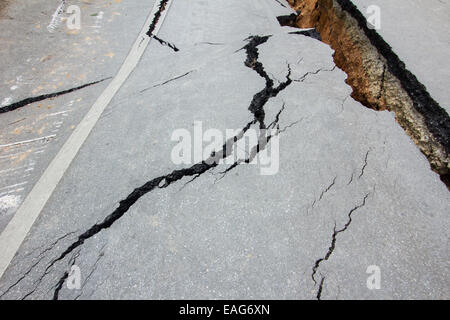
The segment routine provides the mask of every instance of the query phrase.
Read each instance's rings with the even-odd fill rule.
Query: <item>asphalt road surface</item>
[[[449,257],[450,193],[418,148],[396,121],[393,113],[368,109],[350,96],[352,90],[346,83],[346,74],[335,66],[331,47],[290,27],[281,27],[276,17],[293,13],[285,0],[163,0],[67,1],[58,13],[59,0],[15,1],[7,1],[0,14],[1,36],[0,147],[0,299],[450,299]],[[74,31],[65,26],[69,4],[81,7],[81,29]],[[449,66],[443,66],[430,84],[434,94],[448,84]],[[383,35],[402,51],[406,47],[388,32]],[[447,90],[437,97],[441,106],[450,106]],[[428,82],[426,68],[414,67],[422,82]],[[25,99],[53,93],[57,95],[14,105]],[[404,57],[410,65],[421,55]],[[439,54],[449,53],[448,43]]]

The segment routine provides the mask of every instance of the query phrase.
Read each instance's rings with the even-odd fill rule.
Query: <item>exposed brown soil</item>
[[[389,110],[395,113],[397,121],[420,149],[427,157],[433,170],[442,176],[442,180],[449,187],[450,168],[449,149],[449,118],[447,114],[429,95],[426,90],[406,68],[391,49],[375,31],[368,31],[367,27],[348,12],[357,8],[347,1],[318,0],[287,0],[297,12],[296,26],[300,28],[315,28],[320,34],[323,42],[327,43],[335,50],[334,59],[337,66],[348,74],[346,82],[353,88],[352,97],[367,107],[377,110]],[[381,45],[377,46],[377,38],[381,39]],[[347,6],[345,11],[340,3]],[[369,39],[368,35],[376,35]]]
[[[10,0],[0,0],[0,18],[1,18],[5,17],[7,7],[8,7]]]

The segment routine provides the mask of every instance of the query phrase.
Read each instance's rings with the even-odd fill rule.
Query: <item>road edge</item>
[[[153,20],[159,9],[160,2],[156,1],[139,34],[128,54],[116,75],[111,81],[67,140],[34,186],[4,230],[0,235],[0,279],[2,278],[6,270],[22,244],[31,228],[67,170],[99,119],[102,113],[137,66],[151,40],[146,34]],[[164,10],[159,18],[153,33],[157,35],[166,17],[173,0],[169,0]]]

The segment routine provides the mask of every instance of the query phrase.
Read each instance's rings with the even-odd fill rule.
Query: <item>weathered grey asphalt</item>
[[[58,299],[316,299],[321,285],[321,299],[446,299],[450,297],[448,232],[449,226],[450,194],[419,150],[396,122],[392,113],[369,110],[350,97],[351,88],[345,84],[346,74],[334,66],[331,48],[313,38],[288,33],[293,29],[279,26],[275,16],[292,12],[275,1],[250,0],[182,1],[174,0],[158,36],[179,48],[177,52],[152,40],[137,68],[105,111],[49,200],[0,282],[1,299],[49,299],[54,297],[55,288],[73,263],[81,269],[82,286],[81,290],[71,290],[62,284]],[[267,85],[257,72],[245,65],[247,37],[272,35],[257,47],[259,61],[276,86],[288,77],[294,81],[264,105],[266,125],[277,120],[281,130],[279,172],[270,176],[261,175],[259,166],[244,163],[225,174],[226,166],[220,165],[207,171],[188,184],[194,176],[187,176],[163,188],[156,188],[144,195],[108,228],[101,230],[58,260],[82,234],[110,215],[133,190],[153,179],[191,165],[175,166],[170,157],[176,143],[170,139],[175,129],[183,128],[192,132],[195,121],[201,121],[204,129],[241,129],[255,118],[248,109],[253,97]],[[155,1],[127,1],[117,6],[123,17],[101,32],[106,41],[113,41],[118,52],[112,63],[80,63],[72,68],[85,70],[93,80],[115,74]],[[102,84],[77,93],[86,102],[71,121],[75,126],[103,88]],[[41,115],[41,108],[27,108],[0,115],[0,123],[8,123],[30,114]],[[381,289],[367,289],[367,267],[377,265],[381,271]],[[47,153],[32,178],[36,181],[60,145],[54,143],[54,151]],[[59,97],[51,102],[59,108],[76,97]]]

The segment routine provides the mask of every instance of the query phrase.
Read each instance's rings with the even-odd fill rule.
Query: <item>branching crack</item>
[[[259,55],[258,46],[266,42],[270,36],[253,36],[248,38],[249,42],[243,49],[245,49],[247,56],[245,63],[246,66],[256,71],[266,82],[266,87],[255,95],[254,96],[248,109],[252,113],[259,124],[260,129],[266,129],[265,120],[265,114],[264,107],[270,98],[275,97],[282,91],[292,83],[292,79],[290,78],[291,72],[290,66],[288,64],[288,72],[285,82],[281,82],[277,87],[274,87],[274,82],[266,72],[262,63],[258,61]]]
[[[254,124],[259,123],[261,128],[265,130],[264,117],[264,106],[270,98],[276,96],[292,82],[290,78],[290,67],[289,69],[286,81],[274,88],[273,81],[266,73],[262,64],[257,60],[258,56],[257,46],[266,42],[269,37],[263,37],[255,36],[249,38],[249,43],[244,47],[247,53],[246,65],[254,70],[266,80],[266,88],[255,95],[250,105],[249,109],[254,116],[254,120],[250,121],[238,134],[226,141],[221,150],[213,152],[209,158],[188,168],[172,171],[170,174],[152,179],[129,194],[124,200],[120,201],[117,208],[101,222],[94,225],[84,232],[57,257],[48,264],[42,275],[38,280],[38,285],[56,263],[61,261],[85,243],[85,241],[91,238],[102,231],[109,228],[117,221],[141,198],[148,193],[156,189],[163,189],[168,187],[172,184],[186,177],[193,177],[194,180],[204,173],[217,166],[220,161],[228,157],[233,150],[232,146],[244,136],[246,132]],[[67,271],[60,279],[55,287],[54,298],[57,299],[63,284],[69,275]],[[279,118],[279,113],[277,117],[271,125],[275,126]],[[260,146],[255,146],[256,153],[260,151]],[[167,1],[162,1],[161,7],[164,7]],[[35,291],[36,287],[33,291],[24,296],[27,297]],[[267,145],[271,137],[266,140]],[[280,112],[284,109],[284,105]]]
[[[4,296],[8,293],[24,279],[28,276],[33,269],[45,258],[45,253],[49,252],[50,251],[61,241],[71,235],[75,233],[76,232],[71,232],[69,233],[64,235],[57,239],[52,243],[35,258],[39,258],[38,259],[18,280],[8,287],[8,289],[3,292],[0,296],[1,299]]]
[[[256,122],[259,123],[259,127],[261,131],[258,138],[258,144],[253,147],[249,155],[246,159],[239,159],[224,171],[219,173],[222,175],[219,180],[223,178],[226,174],[242,163],[250,163],[253,161],[260,151],[264,150],[274,135],[266,136],[267,129],[274,129],[278,124],[281,113],[284,111],[285,107],[284,103],[272,122],[267,127],[265,123],[265,112],[264,107],[271,97],[275,97],[292,83],[291,74],[291,68],[288,63],[288,72],[286,76],[286,81],[280,83],[278,86],[274,87],[274,81],[267,73],[264,68],[264,66],[258,59],[259,57],[258,46],[267,42],[270,36],[252,36],[247,38],[248,44],[241,49],[245,49],[247,57],[245,64],[248,68],[252,69],[266,81],[266,87],[256,94],[254,96],[248,109],[254,116]],[[299,120],[283,129],[283,133],[288,128],[299,122]],[[279,127],[276,136],[280,133]]]
[[[216,182],[221,179],[229,172],[241,164],[244,163],[248,164],[253,162],[256,157],[261,151],[265,150],[270,141],[273,137],[278,135],[280,132],[279,127],[275,134],[276,135],[270,135],[266,136],[266,129],[262,129],[258,137],[258,143],[253,147],[248,155],[248,157],[244,159],[240,159],[236,161],[229,167],[225,171],[220,172],[221,176]],[[281,109],[276,116],[274,121],[271,123],[267,129],[273,129],[278,126],[279,117],[285,106],[284,107],[284,103]]]
[[[332,236],[331,244],[325,256],[324,257],[317,260],[312,270],[312,280],[313,280],[316,285],[317,283],[315,276],[322,262],[328,260],[334,251],[336,246],[337,236],[341,233],[345,232],[349,227],[352,222],[352,216],[354,212],[365,206],[367,200],[370,194],[371,193],[367,193],[364,197],[361,203],[357,205],[350,210],[348,214],[348,219],[344,227],[338,230],[336,224],[335,224]],[[323,279],[321,280],[322,284],[323,284]],[[320,291],[321,287],[319,287]]]

